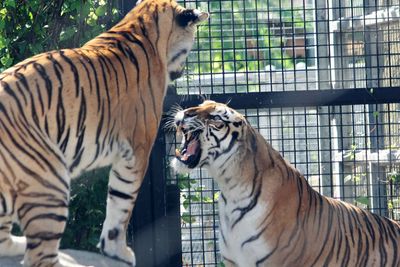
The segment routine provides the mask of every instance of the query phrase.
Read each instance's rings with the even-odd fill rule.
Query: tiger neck
[[[244,199],[249,196],[254,194],[258,194],[263,183],[262,178],[263,173],[260,166],[260,160],[257,155],[257,152],[252,149],[258,149],[257,143],[261,141],[255,133],[251,133],[250,138],[244,138],[238,141],[235,148],[232,152],[234,156],[228,156],[228,161],[221,163],[219,167],[210,172],[217,182],[224,198],[234,202]],[[247,139],[250,139],[249,143]]]
[[[238,202],[245,200],[256,203],[262,202],[267,206],[273,206],[279,201],[281,205],[288,201],[281,201],[283,196],[287,197],[297,190],[298,185],[309,187],[306,181],[294,167],[284,160],[280,153],[272,148],[259,133],[253,132],[247,143],[241,146],[235,153],[238,156],[233,158],[231,162],[227,163],[231,168],[223,173],[215,176],[224,199],[227,201]]]

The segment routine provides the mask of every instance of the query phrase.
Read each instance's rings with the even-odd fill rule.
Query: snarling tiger
[[[201,105],[177,112],[174,119],[177,131],[182,135],[182,147],[176,151],[176,157],[171,164],[180,172],[186,172],[196,167],[205,167],[217,182],[221,190],[219,202],[220,234],[219,242],[222,256],[226,266],[250,267],[255,266],[305,267],[312,266],[400,266],[400,225],[396,222],[361,209],[349,204],[323,196],[311,188],[303,176],[276,151],[265,140],[246,120],[243,115],[223,104],[210,101],[206,101]]]
[[[149,154],[156,136],[163,109],[163,100],[168,83],[182,73],[183,64],[193,44],[197,24],[207,19],[209,14],[193,9],[186,9],[171,0],[145,0],[140,3],[115,26],[85,44],[81,48],[47,52],[27,59],[0,74],[0,257],[25,253],[24,266],[62,266],[58,259],[58,249],[67,219],[70,184],[71,179],[86,171],[103,166],[111,165],[108,190],[107,209],[99,244],[101,251],[105,254],[135,266],[136,262],[134,253],[126,244],[126,232],[131,213],[148,164]],[[25,237],[17,237],[10,234],[13,222],[18,222]]]

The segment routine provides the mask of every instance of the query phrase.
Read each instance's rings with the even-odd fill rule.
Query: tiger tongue
[[[192,139],[194,140],[191,140],[187,147],[186,155],[190,156],[196,154],[196,150],[197,150],[199,144],[197,140],[196,139]]]

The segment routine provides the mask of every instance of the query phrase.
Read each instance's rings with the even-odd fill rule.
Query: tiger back
[[[0,74],[0,256],[9,256],[25,253],[24,266],[62,266],[58,259],[58,248],[68,215],[70,180],[85,171],[104,166],[111,165],[108,190],[107,210],[99,245],[104,254],[135,266],[136,260],[133,252],[126,244],[126,232],[133,207],[147,167],[150,151],[156,136],[162,112],[163,99],[169,82],[181,75],[184,62],[192,47],[197,24],[207,19],[209,14],[196,10],[183,8],[174,1],[166,0],[146,0],[141,2],[114,27],[85,44],[80,48],[46,52],[25,60]],[[12,222],[18,222],[25,237],[15,237],[10,234]]]

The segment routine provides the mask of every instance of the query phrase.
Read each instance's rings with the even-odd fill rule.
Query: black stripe
[[[74,157],[74,160],[71,165],[69,169],[71,173],[72,172],[73,172],[75,168],[79,166],[79,164],[81,161],[82,156],[84,151],[84,149],[81,149],[78,154]]]
[[[262,186],[261,181],[254,195],[247,206],[243,207],[236,208],[231,212],[239,211],[240,213],[239,217],[235,220],[231,227],[232,230],[236,224],[249,212],[257,205],[258,199],[261,194],[261,188]]]
[[[75,50],[75,52],[76,52],[82,56],[89,64],[93,73],[96,88],[97,98],[97,102],[98,106],[97,107],[97,111],[100,111],[100,105],[101,101],[100,94],[100,89],[99,82],[97,78],[98,76],[96,67],[90,58],[85,54],[83,50]],[[90,92],[92,92],[92,85],[90,88]],[[91,86],[91,83],[90,84]]]
[[[2,214],[7,214],[7,205],[6,200],[2,193],[0,191],[0,198],[2,209]]]
[[[232,131],[232,137],[230,142],[227,148],[220,153],[216,153],[214,160],[215,159],[216,159],[222,155],[223,155],[230,152],[232,149],[238,137],[238,132],[234,131],[233,133]]]
[[[27,242],[27,245],[26,250],[33,250],[40,246],[42,244],[41,240],[40,242]]]
[[[78,118],[77,123],[77,134],[78,134],[83,130],[85,121],[86,119],[87,112],[86,99],[86,98],[84,93],[82,89],[81,100],[81,102],[79,106]]]
[[[110,187],[108,191],[109,195],[117,197],[125,200],[129,199],[133,199],[133,196],[129,195],[125,193],[114,189]]]
[[[19,99],[16,95],[12,90],[9,85],[9,84],[3,81],[0,81],[0,84],[3,88],[6,93],[12,97],[17,105],[19,110],[21,111],[25,110],[21,104]],[[25,116],[24,112],[20,112],[20,114],[23,118],[26,122],[27,121]]]
[[[122,31],[118,33],[120,34],[129,41],[139,46],[145,55],[146,56],[148,75],[147,79],[148,85],[148,87],[152,101],[152,107],[154,114],[157,114],[155,108],[156,110],[155,102],[155,98],[151,82],[152,75],[151,74],[151,62],[147,51],[146,48],[143,43],[128,32],[124,32]],[[159,123],[159,118],[156,118],[157,122],[157,126]],[[139,80],[139,74],[138,76],[138,82]],[[146,115],[146,112],[143,114]],[[146,122],[146,117],[145,120]]]
[[[135,55],[129,46],[127,46],[123,47],[122,44],[118,43],[117,48],[124,53],[124,55],[128,57],[128,58],[135,67],[137,76],[136,79],[136,83],[139,84],[140,76],[140,71],[137,59]]]
[[[21,85],[20,87],[19,82],[16,82],[15,84],[17,89],[19,93],[22,97],[24,101],[25,106],[27,106],[28,105],[27,100],[27,98],[25,94],[22,90]]]
[[[5,146],[4,142],[0,139],[0,143],[10,156],[25,173],[29,175],[37,181],[42,185],[46,187],[54,190],[58,192],[59,192],[66,197],[66,193],[65,190],[62,190],[55,186],[47,180],[33,171],[27,166],[20,161],[15,155],[15,151],[11,151]],[[62,180],[62,183],[67,187],[66,181]]]
[[[61,57],[70,67],[71,72],[73,73],[75,86],[75,96],[78,97],[79,95],[80,84],[79,73],[74,63],[69,57],[65,56],[65,51],[60,49],[59,54]],[[73,50],[72,48],[71,50]]]
[[[45,83],[45,87],[47,92],[48,100],[48,109],[50,109],[52,97],[53,89],[52,85],[52,81],[48,75],[44,67],[40,64],[36,62],[34,62],[33,65],[34,68]]]
[[[45,112],[44,108],[44,104],[42,95],[41,90],[39,86],[38,82],[35,78],[35,82],[37,94],[36,95],[39,101],[39,102],[41,109],[41,115],[44,116],[44,112]]]
[[[245,244],[250,243],[259,239],[259,238],[264,232],[272,222],[272,220],[262,228],[259,232],[254,235],[250,236],[249,238],[242,242],[241,247],[242,248],[243,248]],[[267,219],[269,216],[268,214]]]
[[[122,176],[115,170],[113,170],[113,172],[116,178],[121,181],[127,184],[130,184],[134,182],[134,181],[129,180],[122,178]]]
[[[327,212],[327,218],[324,218],[324,224],[328,223],[327,224],[325,232],[326,233],[324,238],[322,242],[322,244],[327,244],[330,235],[330,231],[332,227],[332,212],[331,207],[328,202],[327,206],[326,204]],[[313,262],[310,266],[314,266],[320,258],[322,255],[326,247],[324,246],[322,246],[317,256]],[[321,206],[323,206],[323,205],[321,202]],[[320,221],[320,223],[323,223],[323,222]]]
[[[56,123],[57,121],[57,142],[59,145],[62,136],[65,130],[66,121],[65,114],[65,110],[63,102],[62,92],[60,90],[59,92],[57,106]]]
[[[67,145],[68,145],[69,137],[70,133],[70,129],[69,126],[66,132],[65,138],[64,139],[59,146],[61,151],[63,152],[61,153],[65,153]]]
[[[18,208],[17,213],[20,218],[22,218],[26,216],[26,214],[34,209],[39,209],[39,210],[43,209],[46,210],[54,208],[54,209],[61,208],[67,208],[68,206],[67,202],[62,200],[55,200],[53,195],[49,194],[45,194],[37,195],[28,194],[28,196],[32,197],[41,198],[46,198],[47,200],[51,200],[52,204],[33,202],[25,202],[22,206]]]
[[[26,235],[27,238],[32,239],[38,239],[46,241],[57,240],[61,239],[63,233],[56,233],[44,231],[43,232],[39,232],[34,234],[30,234]]]
[[[57,252],[56,254],[48,254],[43,256],[38,259],[39,262],[41,262],[48,259],[52,259],[58,257],[58,256]],[[55,264],[56,263],[53,263],[53,267]]]
[[[58,222],[65,222],[67,219],[67,217],[62,215],[58,215],[53,213],[46,213],[44,214],[39,214],[28,219],[23,225],[23,230],[28,229],[29,225],[33,222],[37,220],[50,220]]]
[[[169,64],[172,64],[173,63],[179,58],[183,55],[186,55],[188,53],[187,49],[183,49],[181,50],[173,56],[173,57],[169,62]]]

